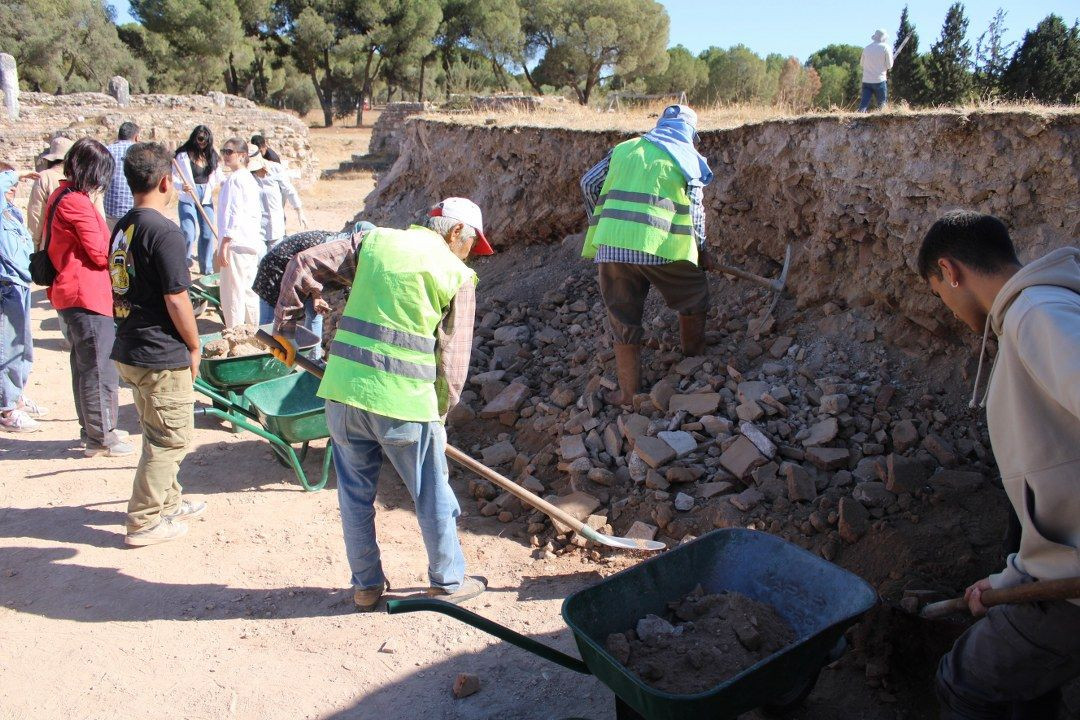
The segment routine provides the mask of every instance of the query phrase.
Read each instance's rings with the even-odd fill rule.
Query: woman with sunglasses
[[[198,210],[197,204],[201,204],[211,223],[214,219],[213,192],[224,181],[224,173],[219,164],[220,156],[214,148],[212,131],[205,125],[199,125],[194,129],[186,142],[177,149],[175,156],[181,174],[177,175],[174,168],[174,183],[179,189],[179,213],[180,225],[186,239],[189,258],[197,258],[199,272],[205,275],[213,272],[212,262],[215,250],[215,243],[211,226]]]
[[[226,329],[242,324],[257,324],[259,320],[259,299],[252,288],[260,261],[267,249],[261,229],[262,201],[259,187],[251,171],[265,167],[265,161],[254,145],[249,146],[242,138],[234,137],[223,143],[222,155],[224,163],[231,172],[221,189],[217,222],[220,244],[215,257],[220,270],[221,309]]]

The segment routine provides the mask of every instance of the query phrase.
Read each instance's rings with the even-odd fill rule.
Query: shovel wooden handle
[[[982,592],[981,599],[984,606],[989,607],[998,605],[1061,600],[1080,599],[1080,577],[1034,582],[1003,589],[989,589]],[[968,605],[963,597],[928,604],[923,607],[919,614],[922,618],[931,619],[939,618],[954,612],[968,611]]]
[[[196,200],[195,205],[197,209],[210,229],[216,240],[220,242],[220,238],[217,232],[214,222],[212,222],[202,205],[198,199],[192,198]],[[175,158],[171,161],[178,175],[188,183],[188,178],[185,178],[182,170]],[[192,177],[190,184],[194,189],[194,182]]]

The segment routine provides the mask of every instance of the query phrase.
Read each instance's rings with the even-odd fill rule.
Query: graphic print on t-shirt
[[[129,251],[135,227],[134,223],[130,223],[126,229],[116,233],[113,239],[109,265],[110,277],[113,290],[114,312],[114,317],[121,319],[128,317],[131,311],[131,304],[126,296],[131,286],[131,279],[134,275],[134,271],[129,262]]]

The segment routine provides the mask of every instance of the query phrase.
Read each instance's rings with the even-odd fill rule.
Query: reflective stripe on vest
[[[477,280],[475,274],[451,253],[444,239],[430,230],[414,226],[405,231],[377,228],[366,234],[358,255],[354,286],[330,348],[325,374],[318,396],[405,421],[437,421],[446,399],[438,393],[435,332],[456,292],[465,282]]]
[[[597,246],[604,245],[641,251],[674,261],[685,260],[696,262],[698,254],[685,178],[677,165],[666,151],[642,137],[619,144],[613,151],[605,181],[589,224],[582,255],[589,258],[595,257]]]

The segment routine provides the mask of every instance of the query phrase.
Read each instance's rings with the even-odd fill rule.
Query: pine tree
[[[969,43],[965,40],[968,24],[962,3],[956,1],[948,10],[940,37],[931,49],[927,67],[930,89],[930,101],[934,104],[958,104],[968,99],[972,89],[972,79],[970,70],[971,50]]]
[[[908,8],[905,4],[901,16],[894,49],[894,64],[889,77],[889,98],[895,101],[902,100],[913,106],[923,104],[928,101],[929,90],[924,59],[918,55],[919,37],[909,19]],[[903,41],[910,34],[910,39],[901,51],[897,53],[896,50]]]
[[[999,7],[987,29],[979,37],[976,42],[974,68],[974,87],[981,98],[992,98],[1001,95],[1001,79],[1009,63],[1009,57],[1016,43],[1004,43],[1003,38],[1006,31],[1004,24],[1006,12]]]
[[[1030,98],[1044,102],[1075,103],[1080,95],[1080,29],[1075,22],[1072,28],[1067,27],[1061,17],[1050,14],[1032,30],[1027,32],[1002,77],[1002,86],[1007,94],[1018,99]]]

